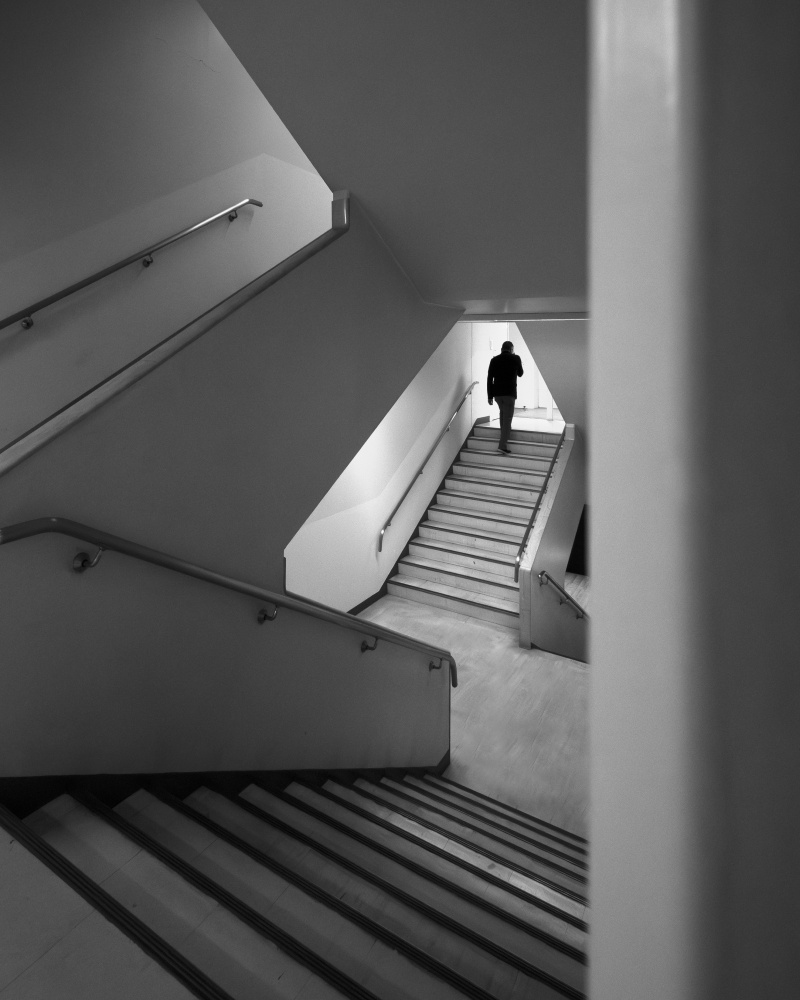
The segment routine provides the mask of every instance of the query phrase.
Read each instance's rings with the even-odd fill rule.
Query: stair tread
[[[131,820],[162,843],[162,834],[170,840],[180,839],[193,865],[324,959],[358,982],[367,985],[382,996],[389,989],[393,996],[412,998],[430,990],[438,991],[439,981],[405,955],[392,953],[389,944],[293,883],[212,833],[191,818],[184,815],[157,799],[150,806]],[[211,843],[198,855],[196,851],[197,842],[212,837]],[[323,869],[333,867],[317,855]],[[272,850],[264,853],[273,854],[278,847],[273,840]],[[293,866],[288,867],[301,877],[306,877]],[[440,995],[458,996],[451,991]],[[353,879],[347,878],[343,884],[348,885]],[[343,888],[341,884],[333,887],[338,891]]]
[[[368,813],[386,821],[394,827],[447,852],[455,858],[460,858],[476,868],[490,873],[519,888],[533,898],[540,899],[568,914],[579,919],[585,919],[586,907],[582,902],[567,897],[557,889],[544,885],[533,877],[524,875],[496,861],[490,861],[479,852],[450,839],[445,835],[432,830],[424,824],[405,817],[388,807],[365,798],[355,791],[330,780],[322,787],[334,794],[337,799],[349,802]]]
[[[252,995],[278,983],[299,992],[311,980],[313,973],[207,895],[186,881],[181,876],[82,805],[75,803],[75,808],[47,824],[37,816],[31,824],[44,838],[88,875],[101,883],[103,888],[211,979],[233,995]],[[325,983],[319,982],[326,996],[336,996]]]
[[[469,526],[439,521],[427,520],[422,523],[421,527],[444,531],[465,536],[471,538],[477,538],[512,546],[515,554],[519,546],[519,540],[507,534],[492,531],[486,528],[481,528],[479,532],[466,530]],[[478,551],[486,551],[479,548]]]
[[[506,588],[509,593],[509,600],[517,599],[518,585],[511,579],[490,573],[486,571],[463,566],[459,564],[443,562],[428,558],[417,556],[407,556],[400,560],[400,566],[404,575],[413,575],[413,573],[405,571],[417,567],[427,569],[458,578],[463,578],[486,582],[491,585]]]
[[[477,485],[484,486],[488,486],[509,491],[512,493],[529,493],[534,492],[538,494],[540,491],[533,487],[502,480],[495,481],[485,478],[480,479],[457,475],[449,475],[446,480],[446,488],[450,488],[447,484],[451,483],[473,487]],[[472,491],[489,497],[495,494],[485,493],[478,491]],[[528,498],[525,498],[525,502],[528,503]],[[505,495],[499,494],[499,498]],[[535,504],[535,500],[530,502]]]
[[[469,491],[459,490],[446,486],[444,490],[438,490],[437,497],[444,495],[477,501],[481,503],[490,503],[500,505],[506,507],[517,507],[524,512],[517,515],[520,517],[526,517],[524,511],[528,512],[528,516],[535,506],[535,501],[521,501],[510,498],[500,497]]]
[[[493,817],[528,832],[533,830],[537,836],[548,836],[552,841],[560,843],[574,851],[579,856],[587,857],[587,844],[586,839],[546,821],[488,796],[481,795],[474,790],[455,782],[449,781],[443,776],[426,774],[423,779],[408,775],[407,780],[417,785],[434,788],[436,793],[452,798],[455,803],[459,803],[471,809],[485,810]]]
[[[454,587],[428,580],[409,576],[400,573],[390,578],[389,583],[394,583],[403,587],[436,593],[446,597],[482,607],[514,615],[518,617],[519,613],[518,601],[512,601],[477,592]]]
[[[421,535],[411,540],[411,544],[417,545],[437,551],[446,552],[451,552],[467,556],[472,556],[501,565],[514,567],[515,561],[513,556],[500,553],[494,553],[489,550],[476,550],[475,546],[465,545],[455,542],[445,542],[435,539],[426,538]]]
[[[450,918],[462,926],[465,904],[456,898],[448,900],[446,891],[407,871],[395,878],[396,895],[362,875],[326,856],[318,848],[340,851],[347,836],[329,828],[328,835],[304,852],[302,839],[295,840],[291,833],[272,830],[264,820],[249,813],[223,796],[204,790],[204,813],[227,828],[231,825],[254,847],[272,856],[278,851],[280,862],[322,890],[329,892],[364,918],[376,921],[413,947],[426,951],[433,958],[482,988],[503,986],[500,996],[509,996],[516,980],[519,962],[528,963],[532,943],[547,974],[580,986],[584,973],[576,959],[518,930],[512,940],[511,962],[484,949],[477,943],[399,897],[411,889],[414,895],[420,894],[433,910],[449,906]],[[299,834],[316,840],[320,833],[320,821],[296,812],[296,808],[253,786],[242,795],[283,822],[299,821],[301,829],[305,818],[307,832]],[[495,917],[495,925],[489,927],[495,944],[507,952],[504,943],[513,927],[501,926]],[[351,858],[358,866],[380,864],[380,856],[368,851],[356,852],[355,859]],[[347,862],[346,845],[341,858]],[[483,925],[492,924],[484,918]]]
[[[431,512],[451,514],[474,518],[496,524],[502,524],[523,529],[527,527],[529,518],[521,518],[509,515],[494,515],[490,512],[481,510],[475,510],[434,503],[429,506],[428,510],[429,516]]]
[[[576,864],[576,859],[560,854],[556,856],[543,845],[514,839],[513,835],[504,829],[493,828],[472,817],[457,814],[447,810],[441,803],[426,799],[422,793],[415,794],[415,788],[388,776],[376,783],[358,779],[354,784],[367,790],[374,790],[382,796],[389,796],[398,806],[430,821],[432,825],[437,825],[505,857],[509,861],[535,871],[539,870],[546,877],[554,881],[563,880],[566,887],[582,893],[586,879],[585,865]]]
[[[531,487],[539,488],[546,474],[546,470],[539,470],[505,466],[487,463],[476,463],[468,461],[469,456],[463,454],[453,465],[453,473],[458,476],[462,474],[461,470],[467,470],[470,475],[474,475],[479,472],[496,474],[501,473],[496,479],[488,475],[481,476],[484,480],[500,484],[504,482],[515,483],[522,485],[531,480],[536,480],[530,483]],[[526,477],[522,479],[505,479],[503,475]]]
[[[336,798],[328,799],[309,787],[293,783],[284,791],[287,795],[318,810],[379,845],[395,851],[427,871],[440,874],[460,885],[469,887],[479,895],[493,900],[502,908],[519,916],[528,923],[554,929],[554,933],[565,936],[565,940],[586,942],[584,931],[562,921],[558,914],[541,909],[538,898],[523,892],[525,898],[509,894],[506,890],[514,885],[500,873],[491,872],[503,885],[485,881],[485,870],[463,868],[455,855],[443,856],[431,852],[425,845],[425,841],[409,840],[400,836],[398,832],[376,825],[371,819],[354,814],[343,800]],[[556,906],[563,915],[570,916]]]

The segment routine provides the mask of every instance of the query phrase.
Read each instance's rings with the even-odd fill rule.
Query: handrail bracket
[[[93,558],[89,557],[88,553],[84,552],[77,553],[73,560],[73,570],[77,573],[81,573],[88,569],[93,568],[99,563],[104,551],[104,547],[100,547]]]

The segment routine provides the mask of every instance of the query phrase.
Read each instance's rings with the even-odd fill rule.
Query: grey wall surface
[[[537,298],[537,310],[586,308],[587,8],[585,0],[538,0],[534,3],[486,3],[481,0],[438,0],[434,3],[409,3],[402,0],[292,0],[203,0],[204,8],[330,187],[354,190],[425,300],[503,311],[519,300]]]
[[[53,513],[75,519],[273,589],[283,588],[283,549],[450,329],[459,313],[422,303],[355,203],[350,232],[256,298],[145,378],[73,427],[3,477],[0,510],[1,524]]]
[[[800,258],[800,137],[794,124],[800,95],[799,9],[782,3],[707,4],[602,0],[594,6],[592,165],[592,466],[592,922],[589,993],[595,999],[748,1000],[756,995],[789,999],[798,996],[797,929],[800,925],[799,794],[800,532],[796,496],[800,473],[797,421],[800,309],[797,262]]]

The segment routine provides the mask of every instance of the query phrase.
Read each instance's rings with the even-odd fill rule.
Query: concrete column
[[[796,997],[800,989],[797,944],[800,932],[800,801],[797,772],[800,756],[800,446],[797,434],[800,387],[800,58],[800,8],[784,1],[595,0],[592,22],[591,253],[592,599],[592,1000]],[[745,404],[755,384],[758,406]]]

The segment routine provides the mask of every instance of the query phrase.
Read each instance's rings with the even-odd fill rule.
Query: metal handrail
[[[73,569],[79,573],[97,565],[104,550],[111,550],[257,599],[274,606],[272,615],[264,607],[259,611],[258,622],[273,621],[280,607],[326,621],[360,633],[374,640],[371,646],[366,640],[361,643],[362,652],[374,650],[379,639],[432,655],[429,670],[441,669],[443,662],[448,661],[452,688],[457,686],[457,667],[455,659],[449,651],[420,642],[387,628],[363,621],[355,616],[312,602],[274,593],[122,538],[67,519],[56,517],[45,517],[0,528],[0,545],[42,534],[55,533],[66,535],[100,547],[92,560],[87,553],[78,553],[73,560]]]
[[[263,202],[248,197],[198,223],[160,241],[86,278],[15,313],[0,320],[0,330],[20,320],[24,329],[29,329],[34,325],[32,315],[36,312],[139,260],[146,267],[153,263],[154,253],[227,215],[230,222],[238,217],[238,210],[249,204],[263,208]]]
[[[560,604],[567,603],[576,611],[576,618],[590,620],[590,617],[583,607],[563,588],[543,569],[538,575],[540,586],[550,585],[560,594]]]
[[[385,533],[389,526],[391,526],[393,518],[410,492],[416,481],[422,474],[426,465],[444,436],[450,429],[451,425],[461,408],[467,397],[472,391],[475,386],[479,384],[478,381],[473,381],[469,388],[467,389],[448,423],[437,438],[409,485],[392,511],[389,518],[384,525],[379,533],[378,546],[378,552],[382,551],[382,544]]]
[[[546,474],[534,509],[518,550],[515,561],[514,581],[518,583],[521,559],[541,504],[542,499],[547,490],[552,473],[565,438],[566,430],[565,426],[554,452],[550,465]]]

